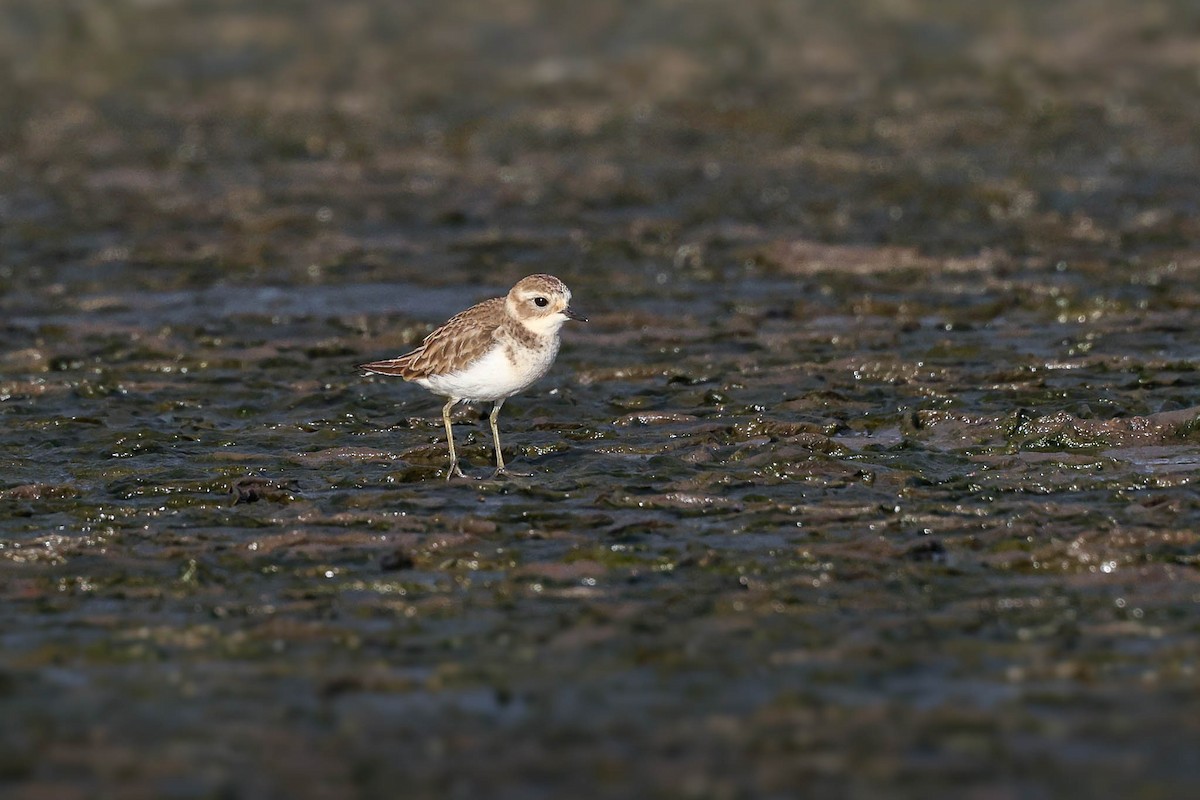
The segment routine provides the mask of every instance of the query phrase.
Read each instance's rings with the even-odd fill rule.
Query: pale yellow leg
[[[501,446],[497,423],[498,415],[503,404],[506,398],[501,398],[495,402],[489,417],[491,429],[493,436],[497,467],[497,473],[505,471],[505,466],[501,450]]]
[[[502,456],[500,440],[497,422],[500,410],[505,401],[504,397],[495,403],[489,417],[492,432],[493,436],[497,467],[494,474],[497,476],[502,475],[512,475],[524,477],[532,477],[532,473],[513,472],[507,469]]]
[[[453,476],[466,477],[459,466],[457,460],[454,438],[451,425],[450,414],[451,409],[459,401],[452,397],[444,406],[442,412],[443,419],[447,436],[449,450],[450,466],[447,472],[446,479],[448,482]]]

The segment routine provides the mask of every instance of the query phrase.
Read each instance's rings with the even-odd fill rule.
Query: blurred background
[[[599,2],[582,8],[520,0],[481,8],[434,2],[189,2],[182,0],[41,3],[9,0],[3,6],[0,129],[4,264],[22,289],[57,279],[92,288],[118,277],[121,284],[167,287],[226,282],[462,281],[464,273],[506,284],[526,271],[605,272],[632,286],[663,270],[680,279],[732,279],[772,265],[762,245],[784,239],[915,249],[925,255],[1110,259],[1119,268],[1196,244],[1196,9],[1187,2],[1019,2],[984,8],[952,2]]]
[[[1189,0],[1022,0],[991,4],[928,0],[643,0],[446,2],[442,0],[0,0],[0,794],[13,798],[502,797],[1166,798],[1197,794],[1200,518],[1197,360],[1200,356],[1200,6]],[[536,271],[562,276],[591,323],[569,327],[552,373],[504,407],[507,458],[535,479],[445,483],[440,400],[411,385],[360,375],[354,364],[402,353],[448,315]],[[454,417],[465,468],[480,475],[490,460],[488,429],[465,407]]]

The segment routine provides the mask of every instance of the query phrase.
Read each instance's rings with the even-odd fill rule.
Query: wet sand
[[[13,0],[0,14],[0,658],[0,790],[10,798],[559,797],[1186,797],[1197,792],[1195,695],[1200,647],[1200,395],[1198,14],[1185,2],[1019,2],[984,10],[940,2],[599,2],[580,7],[506,0],[484,10],[425,2],[50,4]],[[564,278],[590,323],[569,327],[552,373],[504,407],[506,457],[534,477],[489,481],[491,445],[483,407],[454,415],[464,468],[481,480],[446,484],[440,401],[412,384],[358,374],[354,364],[403,352],[448,315],[541,270]]]

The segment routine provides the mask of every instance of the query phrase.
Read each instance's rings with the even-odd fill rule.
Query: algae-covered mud
[[[0,793],[7,798],[578,797],[707,798],[796,797],[1171,798],[1200,792],[1197,670],[1200,665],[1200,288],[1200,13],[1188,2],[691,2],[160,2],[60,3],[11,0],[0,7]],[[454,428],[471,481],[446,482],[441,400],[408,383],[359,374],[353,365],[403,352],[449,315],[538,271],[562,276],[590,323],[569,328],[551,374],[503,409],[506,458],[534,477],[493,480],[485,409],[457,409]]]

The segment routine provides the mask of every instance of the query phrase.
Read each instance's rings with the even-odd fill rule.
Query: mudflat
[[[650,798],[915,797],[1062,798],[1195,796],[1200,625],[1200,324],[1199,12],[1188,2],[675,2],[133,2],[64,4],[11,0],[0,8],[0,792],[11,798],[577,797]],[[505,459],[534,477],[442,482],[446,453],[439,401],[417,387],[361,375],[353,365],[406,351],[446,317],[536,271],[561,276],[591,323],[569,328],[551,374],[504,406]],[[484,407],[453,416],[464,470],[484,478],[493,459]]]

